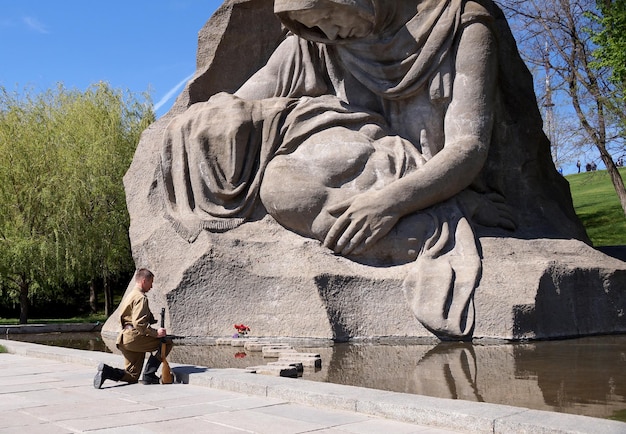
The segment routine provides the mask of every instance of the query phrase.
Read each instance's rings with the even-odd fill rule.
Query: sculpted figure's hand
[[[517,225],[514,216],[509,207],[505,202],[505,198],[500,194],[496,192],[491,192],[483,195],[471,190],[465,190],[459,196],[464,205],[469,212],[473,221],[481,225],[489,227],[499,227],[510,230],[515,230]]]
[[[375,243],[389,232],[395,225],[400,217],[390,211],[390,206],[379,196],[377,191],[370,191],[356,196],[329,208],[331,215],[339,217],[330,228],[323,245],[340,255],[359,254]]]

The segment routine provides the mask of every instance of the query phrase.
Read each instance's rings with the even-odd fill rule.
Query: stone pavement
[[[626,433],[626,423],[586,417],[531,410],[515,407],[427,397],[362,388],[251,374],[237,369],[212,369],[203,367],[171,364],[176,375],[183,383],[168,385],[129,385],[107,381],[101,390],[93,389],[92,380],[100,361],[119,367],[121,363],[121,355],[70,349],[0,339],[0,344],[9,350],[10,354],[0,354],[0,433],[72,433],[76,432],[139,433],[201,432],[206,433],[401,433],[501,432],[556,433]]]

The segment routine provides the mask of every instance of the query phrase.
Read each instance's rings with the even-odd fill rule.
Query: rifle
[[[166,359],[166,337],[161,338],[161,355],[162,369],[161,384],[173,384],[173,376],[169,364]],[[165,308],[162,308],[161,313],[161,328],[165,328]]]

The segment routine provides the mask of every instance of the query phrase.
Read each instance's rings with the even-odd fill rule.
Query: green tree
[[[501,0],[500,3],[514,25],[520,51],[525,59],[532,67],[547,69],[552,72],[554,97],[568,101],[579,126],[576,130],[580,131],[581,137],[580,142],[593,145],[599,153],[610,177],[624,213],[626,216],[626,189],[617,169],[614,156],[622,153],[624,148],[624,138],[620,131],[620,125],[625,125],[626,115],[625,110],[616,110],[612,101],[618,90],[609,78],[611,74],[606,67],[598,67],[594,53],[597,47],[593,40],[595,36],[603,31],[602,23],[591,16],[601,17],[601,12],[597,9],[595,0]]]
[[[608,67],[611,71],[611,81],[621,89],[621,99],[626,98],[623,91],[626,84],[626,0],[598,0],[597,3],[599,14],[592,15],[595,21],[600,24],[601,28],[597,33],[592,34],[593,41],[597,44],[597,48],[594,53],[597,60],[596,67]]]
[[[0,87],[0,230],[0,278],[9,288],[5,292],[20,301],[20,323],[26,323],[28,316],[29,301],[34,296],[53,298],[61,296],[60,288],[87,285],[94,291],[97,282],[108,282],[111,277],[133,268],[128,238],[129,217],[126,209],[122,178],[130,163],[141,133],[155,118],[147,96],[141,98],[113,89],[106,83],[97,83],[83,92],[67,89],[61,86],[37,95],[29,90],[17,94]],[[110,294],[105,294],[107,314],[111,304]]]
[[[626,135],[626,96],[626,0],[598,0],[597,5],[599,13],[595,14],[591,12],[587,13],[595,23],[599,25],[599,31],[590,34],[597,47],[593,54],[596,60],[590,64],[597,71],[602,71],[608,69],[610,73],[609,80],[611,84],[611,93],[607,95],[606,105],[618,123],[618,132],[623,140]],[[624,153],[624,148],[619,154],[623,159]]]

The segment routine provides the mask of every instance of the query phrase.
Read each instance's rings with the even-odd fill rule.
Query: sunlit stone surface
[[[434,0],[395,2],[360,0],[356,3],[372,21],[374,30],[362,40],[337,45],[296,25],[287,10],[301,4],[277,2],[277,10],[296,35],[285,36],[270,0],[227,1],[199,33],[198,70],[168,114],[146,129],[125,180],[131,222],[130,237],[137,267],[148,267],[157,274],[150,304],[155,311],[166,306],[168,332],[186,336],[231,336],[234,323],[246,322],[257,336],[284,336],[335,339],[389,337],[534,339],[626,331],[626,264],[592,249],[573,211],[567,183],[554,169],[533,91],[531,75],[520,60],[504,19],[491,2],[450,1],[436,22],[446,24],[452,33],[433,34],[440,43],[412,50],[446,50],[442,62],[422,71],[427,81],[404,94],[374,96],[380,81],[370,81],[381,58],[347,60],[350,53],[377,53],[381,38],[402,28],[397,22],[420,23],[420,10]],[[390,221],[398,221],[381,239],[359,254],[338,248],[340,236],[329,242],[329,233],[337,229],[350,239],[347,228],[366,222],[365,237]],[[236,190],[220,177],[251,167],[253,176],[242,184],[260,185],[260,191],[236,203],[214,199],[215,189]],[[385,11],[395,17],[383,33],[372,10]],[[103,335],[114,336],[120,327],[115,313],[103,328]],[[253,151],[258,130],[264,146],[272,139],[278,150]],[[359,220],[336,203],[346,199],[364,218]],[[391,188],[408,179],[412,180],[409,199],[399,199],[408,189]],[[293,71],[309,74],[302,84],[294,80]],[[243,210],[226,217],[217,214],[238,206]],[[403,75],[413,84],[419,75],[412,70]],[[293,85],[278,91],[272,80]],[[311,60],[311,45],[323,59]],[[347,127],[346,118],[357,118],[356,127]],[[293,63],[303,69],[282,68]],[[364,66],[362,77],[354,65]],[[346,225],[332,226],[343,218]]]

